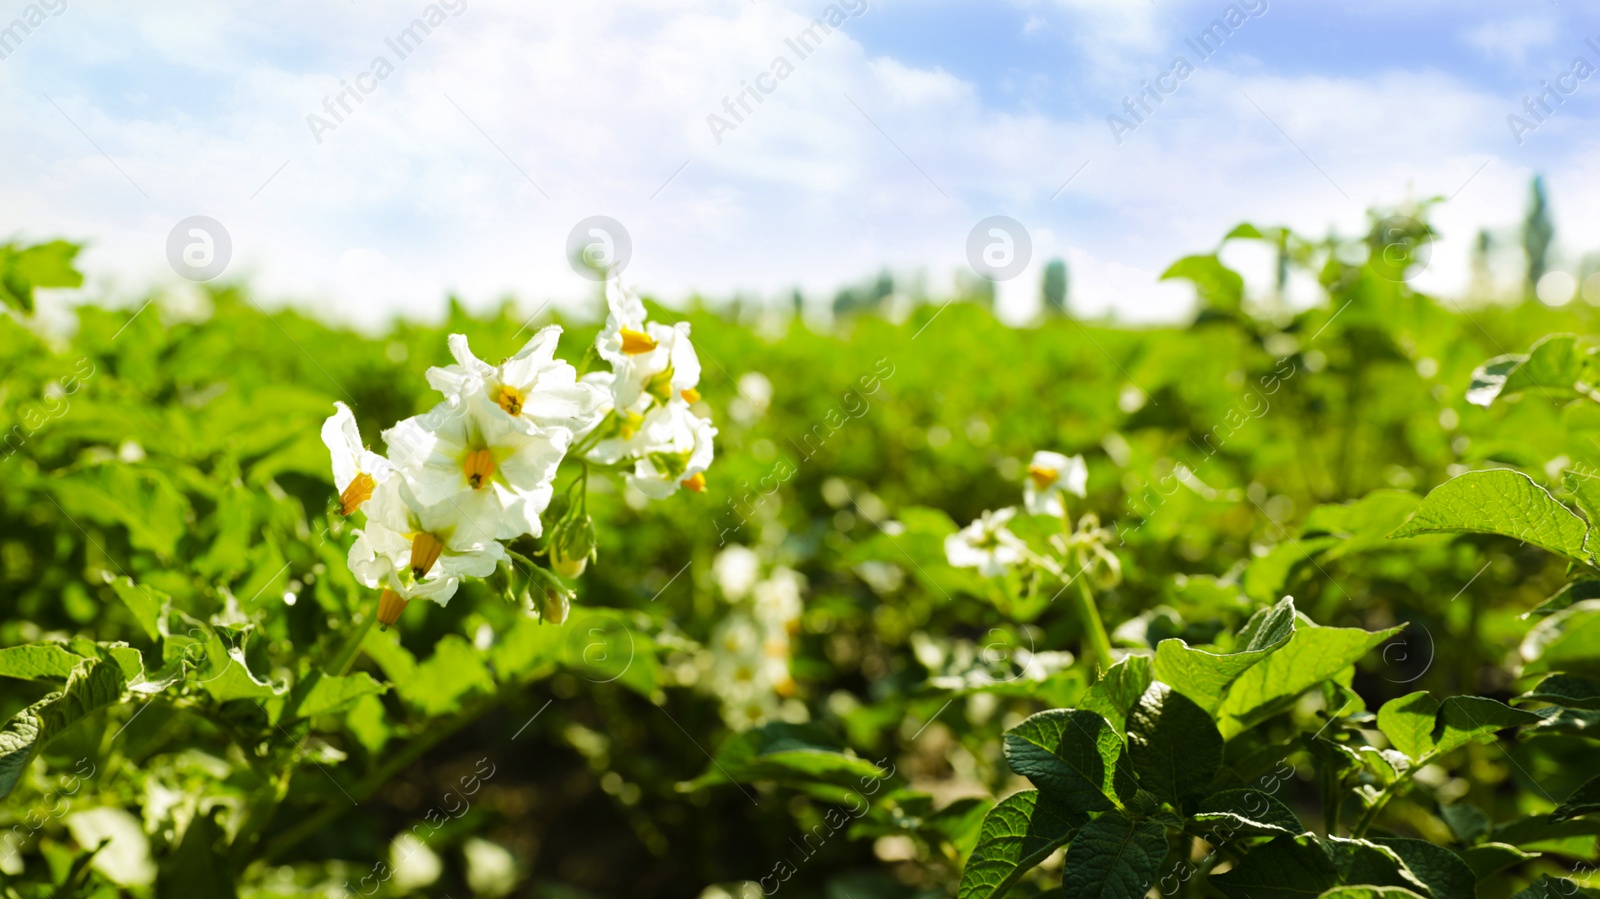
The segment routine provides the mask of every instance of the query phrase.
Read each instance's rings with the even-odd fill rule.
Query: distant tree
[[[1067,315],[1069,311],[1068,307],[1069,295],[1069,277],[1065,262],[1059,258],[1054,258],[1046,265],[1043,276],[1042,290],[1046,314]]]
[[[1490,257],[1493,250],[1493,239],[1488,229],[1480,229],[1476,235],[1471,253],[1471,268],[1472,290],[1476,295],[1485,296],[1492,292],[1492,274],[1490,268]]]
[[[1529,294],[1533,293],[1539,281],[1548,269],[1548,253],[1553,240],[1554,227],[1551,221],[1545,188],[1541,176],[1535,176],[1532,182],[1529,206],[1523,229],[1523,244],[1526,260],[1526,287]]]
[[[1289,229],[1283,228],[1278,232],[1276,250],[1275,291],[1275,298],[1281,303],[1286,295],[1291,259],[1288,245]]]
[[[894,280],[891,273],[886,269],[880,273],[872,287],[871,294],[875,303],[880,303],[894,293]]]

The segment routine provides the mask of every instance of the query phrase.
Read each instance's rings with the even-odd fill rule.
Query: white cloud
[[[1000,292],[1008,315],[1026,315],[1049,256],[1068,259],[1080,308],[1141,319],[1179,315],[1188,307],[1183,288],[1154,280],[1175,257],[1209,249],[1239,219],[1356,234],[1370,205],[1460,192],[1438,215],[1443,237],[1428,277],[1441,286],[1464,284],[1466,247],[1479,226],[1514,224],[1535,166],[1569,193],[1556,205],[1564,238],[1599,241],[1576,217],[1595,202],[1600,170],[1543,130],[1522,149],[1504,131],[1508,102],[1428,68],[1282,76],[1255,62],[1235,70],[1220,56],[1194,73],[1119,148],[1104,121],[1122,96],[1070,113],[992,109],[979,87],[943,69],[870,53],[847,23],[803,60],[788,45],[824,7],[808,4],[634,0],[601,6],[496,7],[470,0],[317,144],[305,118],[363,71],[424,4],[288,5],[278,9],[172,11],[120,6],[95,17],[66,15],[0,67],[0,90],[17,125],[0,134],[0,231],[91,238],[85,262],[133,294],[154,278],[174,282],[162,249],[172,223],[198,212],[220,219],[234,236],[236,273],[253,273],[269,298],[297,300],[370,324],[395,311],[434,316],[448,290],[481,305],[513,293],[529,304],[592,299],[594,287],[567,266],[565,237],[579,219],[605,213],[627,225],[636,250],[626,278],[651,292],[785,295],[794,284],[820,296],[882,268],[925,271],[936,285],[965,264],[966,234],[981,217],[1007,213],[1035,230],[1034,265]],[[1111,90],[1129,89],[1180,42],[1160,30],[1173,11],[1136,4],[1025,3],[1032,17],[1062,17],[1132,73]],[[793,67],[717,142],[707,119],[782,57]]]
[[[1548,16],[1521,16],[1515,18],[1485,22],[1462,31],[1462,40],[1491,59],[1513,63],[1519,67],[1526,63],[1530,50],[1546,47],[1557,38],[1557,22]]]

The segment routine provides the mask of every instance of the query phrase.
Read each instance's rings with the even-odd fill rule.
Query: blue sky
[[[1024,319],[1036,301],[1039,268],[1053,255],[1068,259],[1080,309],[1138,321],[1183,316],[1190,296],[1156,277],[1178,255],[1209,251],[1237,220],[1355,234],[1370,207],[1437,195],[1454,196],[1434,217],[1443,234],[1419,287],[1454,293],[1467,281],[1467,247],[1479,227],[1511,241],[1534,173],[1550,181],[1558,230],[1558,264],[1575,271],[1583,254],[1600,248],[1600,163],[1594,163],[1600,77],[1571,80],[1575,92],[1518,144],[1505,119],[1582,56],[1599,66],[1600,16],[1554,2],[1240,2],[1244,23],[1203,63],[1185,43],[1231,6],[1209,0],[1009,0],[868,0],[781,80],[770,74],[775,58],[828,4],[779,0],[623,0],[594,7],[454,0],[437,29],[337,126],[315,135],[307,118],[387,51],[385,41],[426,10],[426,2],[287,3],[242,9],[58,0],[0,66],[0,94],[10,114],[0,145],[0,234],[88,239],[92,289],[131,301],[155,285],[180,302],[194,291],[167,263],[165,239],[178,220],[201,213],[222,222],[235,248],[226,277],[249,277],[271,302],[300,304],[368,324],[395,314],[438,316],[450,291],[472,304],[580,302],[594,291],[565,261],[567,236],[579,221],[602,213],[624,223],[635,249],[623,279],[650,294],[783,297],[796,285],[820,299],[887,266],[939,293],[967,266],[966,239],[978,220],[1004,213],[1028,228],[1035,258],[1000,290],[1004,313]],[[1119,145],[1106,122],[1128,96],[1170,70],[1178,54],[1197,66]],[[727,97],[758,78],[776,88],[733,127],[713,127]],[[1268,265],[1241,246],[1228,257],[1263,284]],[[31,4],[2,0],[0,27]],[[1510,252],[1496,262],[1508,281],[1517,261]]]

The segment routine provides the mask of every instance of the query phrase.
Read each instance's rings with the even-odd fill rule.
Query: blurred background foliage
[[[1066,266],[1046,268],[1043,319],[1019,328],[995,320],[986,281],[946,303],[915,303],[886,275],[839,295],[826,328],[781,309],[702,304],[653,316],[691,322],[720,439],[707,491],[650,504],[613,489],[590,502],[601,540],[567,624],[542,623],[480,583],[443,608],[417,602],[389,634],[372,634],[356,667],[374,686],[297,717],[283,714],[284,692],[324,663],[377,600],[346,573],[349,526],[338,520],[319,426],[337,399],[352,405],[366,434],[433,404],[423,371],[447,360],[445,335],[461,331],[485,359],[511,355],[537,326],[512,304],[478,316],[453,303],[444,321],[357,334],[292,310],[264,312],[241,284],[213,289],[203,314],[80,306],[69,334],[50,333],[30,317],[37,287],[73,285],[71,245],[0,248],[0,279],[11,314],[1,317],[0,645],[68,639],[127,642],[154,672],[196,631],[251,677],[223,690],[228,662],[207,650],[172,689],[120,703],[50,743],[0,810],[13,834],[0,870],[8,895],[180,895],[346,895],[697,896],[708,886],[785,893],[845,898],[950,895],[984,809],[1018,784],[1000,758],[999,732],[1037,709],[1073,704],[1085,687],[1079,624],[1066,603],[948,566],[942,538],[983,511],[1017,503],[1028,457],[1043,448],[1087,457],[1089,498],[1076,506],[1114,529],[1125,580],[1097,598],[1120,648],[1145,652],[1168,635],[1203,644],[1285,593],[1321,625],[1409,626],[1360,666],[1353,685],[1369,708],[1413,690],[1515,696],[1525,613],[1565,582],[1558,561],[1498,537],[1384,539],[1426,490],[1471,467],[1515,466],[1561,494],[1564,472],[1600,465],[1600,414],[1590,400],[1530,394],[1484,409],[1465,401],[1475,367],[1552,332],[1591,332],[1600,310],[1581,301],[1554,308],[1531,298],[1549,245],[1535,207],[1526,230],[1531,287],[1510,298],[1435,299],[1407,286],[1428,240],[1425,206],[1377,216],[1364,240],[1317,239],[1245,225],[1228,239],[1263,242],[1277,253],[1280,289],[1291,270],[1314,276],[1325,295],[1311,308],[1290,308],[1280,293],[1254,297],[1214,253],[1185,258],[1167,274],[1194,283],[1200,311],[1189,325],[1135,328],[1075,318]],[[1576,736],[1478,755],[1445,786],[1496,821],[1548,807],[1588,776]],[[44,680],[0,679],[0,713],[12,715],[52,689]],[[171,601],[166,634],[141,622],[140,594]],[[559,318],[574,363],[598,325]],[[1294,782],[1285,801],[1315,804],[1315,783]]]

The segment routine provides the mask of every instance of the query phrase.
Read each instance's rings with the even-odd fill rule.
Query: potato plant
[[[1200,308],[1187,325],[1135,328],[1055,316],[1025,328],[998,323],[983,300],[846,313],[825,328],[763,310],[642,304],[613,283],[590,315],[533,322],[510,306],[362,335],[292,311],[265,312],[243,284],[211,290],[204,309],[59,307],[44,289],[80,284],[73,244],[13,245],[0,251],[0,475],[0,792],[0,892],[7,896],[852,896],[1514,897],[1589,895],[1600,833],[1600,546],[1600,388],[1594,308],[1431,298],[1405,280],[1427,211],[1411,208],[1406,244],[1387,244],[1386,215],[1359,241],[1242,224],[1223,242],[1265,242],[1322,292],[1307,309],[1250,293],[1221,250],[1178,260],[1166,274],[1193,284]]]

